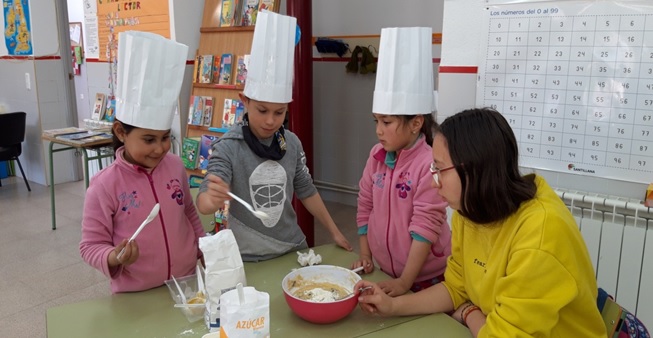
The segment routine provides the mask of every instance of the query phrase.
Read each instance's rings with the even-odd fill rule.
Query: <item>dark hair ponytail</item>
[[[435,121],[433,115],[434,114],[427,114],[423,115],[424,121],[420,130],[421,133],[425,135],[425,141],[430,147],[433,142],[433,130],[435,125]],[[402,119],[403,123],[407,123],[419,115],[399,115]]]
[[[420,130],[420,132],[424,134],[426,139],[426,142],[430,147],[433,143],[433,137],[434,139],[433,131],[434,127],[436,124],[433,114],[427,114],[422,116],[424,116],[424,122]]]

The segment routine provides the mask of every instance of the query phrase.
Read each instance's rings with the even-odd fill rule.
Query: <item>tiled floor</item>
[[[50,200],[48,187],[29,182],[33,191],[28,192],[21,178],[11,177],[3,179],[0,189],[0,337],[46,337],[46,324],[45,315],[48,308],[64,304],[77,302],[110,294],[108,281],[104,275],[84,263],[79,255],[78,246],[81,237],[80,228],[84,195],[84,181],[56,185],[57,230],[51,231]],[[355,223],[355,207],[334,203],[327,203],[327,207],[336,222],[357,252],[358,244]],[[329,243],[332,239],[316,221],[315,245]]]

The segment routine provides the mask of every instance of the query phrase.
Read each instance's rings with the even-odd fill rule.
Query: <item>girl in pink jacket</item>
[[[432,158],[431,151],[434,102],[431,49],[431,28],[387,28],[382,30],[378,70],[373,105],[376,133],[380,143],[373,147],[359,183],[357,221],[360,244],[360,258],[352,264],[352,268],[363,266],[365,273],[372,272],[374,260],[381,270],[394,278],[378,283],[384,292],[392,296],[402,295],[409,290],[417,291],[442,281],[447,259],[451,251],[451,232],[446,220],[446,203],[438,194],[438,190],[432,186],[432,179],[429,169]]]
[[[136,88],[120,81],[130,76],[120,76],[117,93],[116,120],[112,126],[115,154],[115,162],[94,176],[85,195],[80,252],[83,259],[111,279],[111,289],[113,293],[145,290],[163,285],[165,280],[192,274],[201,255],[197,239],[205,234],[191,197],[186,171],[179,156],[169,153],[171,145],[171,126],[185,66],[187,47],[163,38],[155,34],[138,32],[134,37],[127,32],[120,35],[119,51],[125,41],[134,41],[128,51],[136,51],[134,59],[121,60],[118,67],[119,74],[126,75],[130,71],[123,68],[133,66],[133,72],[150,67],[160,66],[166,70],[166,78],[171,82],[151,83],[160,77],[147,77]],[[158,214],[140,233],[135,240],[127,242],[157,203],[161,206]],[[166,50],[158,50],[151,58],[142,59],[139,49],[160,45],[160,38],[165,40]],[[150,92],[144,96],[139,96],[138,88],[159,88],[161,96],[154,95]],[[176,94],[166,95],[166,90],[174,90],[176,85]]]

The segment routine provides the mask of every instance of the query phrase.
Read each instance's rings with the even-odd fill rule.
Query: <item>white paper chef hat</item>
[[[264,10],[258,14],[255,28],[247,73],[247,79],[244,90],[244,96],[259,101],[279,103],[287,103],[292,101],[292,92],[295,36],[297,27],[296,18],[278,14]]]
[[[435,101],[432,54],[432,27],[408,27],[406,28],[383,28],[381,34],[375,88],[373,99],[373,112],[378,114],[393,115],[422,115],[432,113],[435,109]]]
[[[188,48],[187,46],[170,40],[154,33],[131,31],[119,33],[118,59],[116,101],[116,119],[127,124],[137,127],[156,130],[169,130],[171,126],[183,79]]]

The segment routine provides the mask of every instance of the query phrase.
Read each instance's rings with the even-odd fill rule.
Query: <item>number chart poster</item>
[[[483,26],[488,28],[483,36],[477,96],[477,106],[490,106],[501,112],[509,122],[518,140],[521,166],[599,177],[646,183],[653,181],[653,6],[650,1],[557,1],[526,4],[494,5],[486,7]]]
[[[168,0],[97,0],[97,5],[99,52],[99,59],[103,61],[111,60],[117,55],[118,37],[119,33],[125,31],[132,30],[156,33],[166,38],[170,38],[170,24]]]

